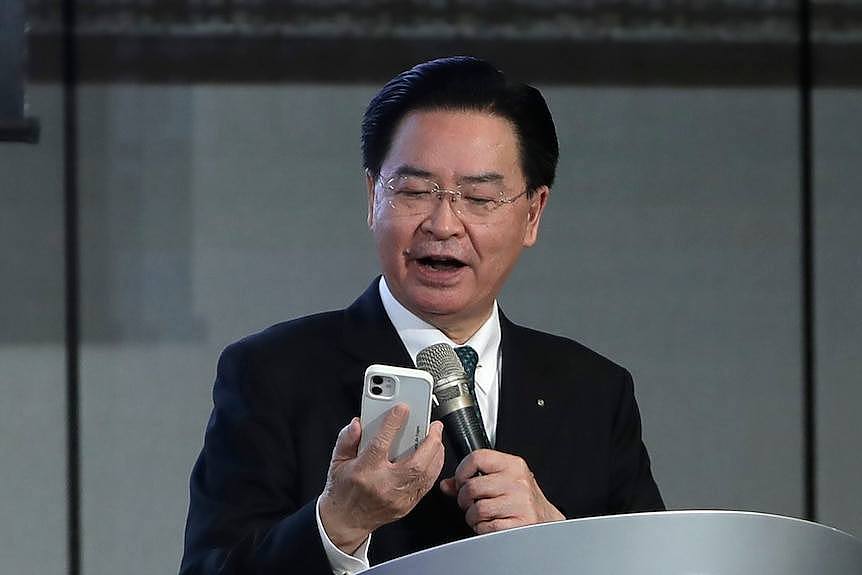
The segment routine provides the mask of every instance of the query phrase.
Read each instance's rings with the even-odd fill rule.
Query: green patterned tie
[[[462,346],[454,349],[464,369],[468,379],[468,386],[471,392],[475,395],[475,384],[474,380],[475,372],[478,362],[478,354],[471,346]]]
[[[474,377],[476,368],[478,364],[478,354],[471,346],[462,346],[454,349],[464,369],[468,382],[469,391],[473,395],[474,401],[476,400],[475,381]],[[480,421],[484,425],[478,403],[476,401],[476,406]]]

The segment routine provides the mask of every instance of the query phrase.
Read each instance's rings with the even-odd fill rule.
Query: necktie
[[[479,407],[478,401],[476,401],[475,380],[475,372],[478,362],[478,354],[471,346],[463,346],[454,349],[464,369],[468,382],[468,388],[474,399],[476,405],[476,409],[480,422],[484,425]]]
[[[468,387],[475,397],[475,379],[474,381],[475,372],[478,362],[478,354],[471,346],[462,346],[454,349],[464,369],[468,379]]]

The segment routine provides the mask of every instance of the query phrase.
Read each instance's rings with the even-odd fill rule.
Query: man
[[[513,325],[501,312],[495,300],[523,248],[535,244],[559,156],[554,125],[542,95],[530,86],[512,84],[487,62],[459,56],[421,64],[391,80],[370,103],[363,122],[363,149],[368,199],[368,223],[374,237],[383,273],[350,308],[283,323],[229,346],[220,358],[212,413],[203,449],[191,477],[191,499],[181,573],[349,573],[388,559],[478,533],[590,515],[664,509],[641,438],[640,423],[629,372],[575,342]],[[393,408],[367,450],[357,453],[362,430],[358,420],[363,372],[372,363],[412,367],[418,350],[441,341],[477,351],[476,396],[493,449],[477,451],[457,462],[438,421],[413,455],[390,463],[387,448],[406,417],[404,406]]]

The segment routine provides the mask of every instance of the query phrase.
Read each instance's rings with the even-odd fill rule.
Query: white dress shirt
[[[470,346],[478,353],[478,364],[474,375],[476,395],[485,428],[491,445],[495,443],[500,384],[501,358],[500,346],[501,336],[498,307],[495,301],[490,315],[481,327],[462,345],[451,340],[439,330],[416,316],[395,299],[382,276],[379,283],[379,293],[386,313],[414,362],[419,351],[433,344],[444,342],[456,347]],[[316,515],[318,528],[325,551],[334,575],[353,574],[369,568],[367,553],[370,535],[352,556],[344,553],[331,542],[324,529],[320,518],[318,497]]]

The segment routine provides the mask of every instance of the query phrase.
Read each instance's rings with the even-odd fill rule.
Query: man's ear
[[[549,198],[550,190],[548,186],[541,186],[536,189],[531,198],[528,199],[530,206],[528,211],[525,232],[523,242],[523,247],[531,247],[536,243],[538,235],[539,226],[543,212]]]
[[[374,215],[375,193],[375,178],[373,178],[368,169],[365,170],[367,193],[367,224],[370,230],[372,229],[374,224]]]

